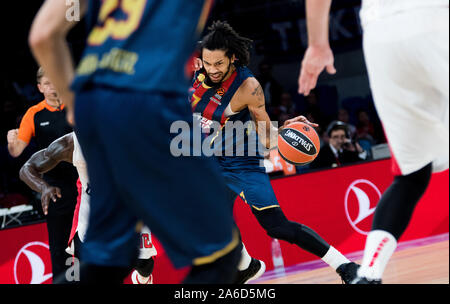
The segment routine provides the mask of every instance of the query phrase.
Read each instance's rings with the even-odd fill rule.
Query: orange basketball
[[[307,124],[300,122],[296,122],[291,124],[290,124],[283,129],[278,136],[278,149],[280,156],[288,162],[297,166],[300,166],[308,164],[316,158],[320,150],[320,142],[319,137],[314,128]]]

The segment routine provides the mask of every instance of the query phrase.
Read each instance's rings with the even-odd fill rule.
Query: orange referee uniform
[[[48,103],[44,100],[28,109],[21,121],[18,133],[18,139],[19,139],[29,144],[32,138],[35,138],[39,150],[44,149],[52,142],[56,139],[72,131],[72,128],[67,123],[65,117],[64,105],[62,105],[60,109],[56,109],[47,104]]]

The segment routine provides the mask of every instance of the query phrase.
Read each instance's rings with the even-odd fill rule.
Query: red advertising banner
[[[48,236],[45,222],[40,224],[29,225],[16,228],[0,230],[0,283],[5,284],[42,284],[51,283],[52,279],[52,272],[50,254],[48,244]]]
[[[390,159],[371,162],[275,179],[271,181],[281,207],[289,220],[301,223],[316,231],[321,237],[344,254],[363,250],[367,233],[370,231],[374,210],[382,193],[387,189],[393,179],[390,168],[391,164]],[[0,283],[51,283],[51,267],[46,228],[45,224],[38,224],[0,231]],[[278,242],[271,239],[260,226],[247,206],[239,197],[235,204],[235,217],[245,245],[250,255],[265,262],[268,270],[274,269],[274,262],[279,265],[289,266],[317,259],[317,257],[293,245],[283,241]],[[449,170],[433,175],[427,191],[419,202],[409,225],[399,242],[441,234],[449,231]],[[156,239],[152,236],[158,254],[155,259],[154,284],[180,283],[189,269],[175,270]],[[129,277],[125,282],[130,283]]]

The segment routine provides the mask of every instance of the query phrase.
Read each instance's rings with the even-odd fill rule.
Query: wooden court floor
[[[411,241],[399,244],[396,251],[389,262],[385,270],[383,280],[383,284],[449,284],[449,245],[448,234],[445,234],[425,239]],[[335,271],[319,260],[314,262],[304,263],[310,265],[302,268],[302,264],[293,267],[287,268],[284,276],[278,276],[272,271],[268,271],[259,279],[248,283],[253,284],[343,284]],[[345,255],[351,260],[360,263],[362,259],[363,251]],[[311,267],[313,263],[321,265],[318,267]]]

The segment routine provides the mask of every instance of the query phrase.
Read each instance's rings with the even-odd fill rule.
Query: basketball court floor
[[[383,280],[383,284],[449,284],[449,234],[447,233],[430,237],[404,242],[400,242],[395,252],[389,262],[384,273]],[[249,284],[343,284],[337,274],[321,260],[316,260],[292,266],[286,268],[284,274],[273,271],[267,271],[263,276],[256,280],[249,282]],[[363,256],[363,251],[351,253],[346,255],[350,260],[360,263]]]

